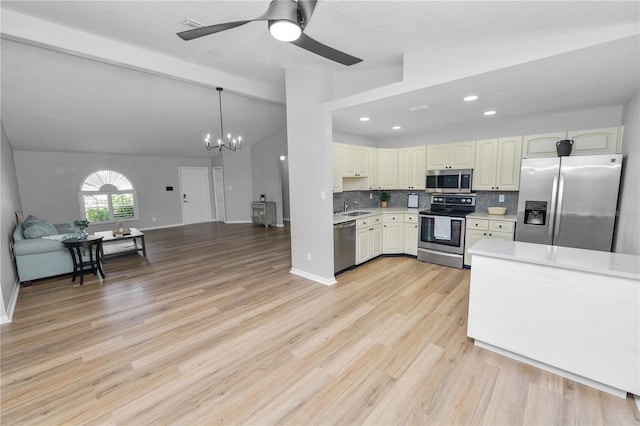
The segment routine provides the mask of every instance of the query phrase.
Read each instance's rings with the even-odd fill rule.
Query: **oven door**
[[[430,215],[419,215],[419,236],[418,247],[426,249],[437,250],[457,254],[464,254],[465,226],[466,222],[464,217],[457,217]],[[443,225],[450,229],[446,233],[447,229],[443,229]]]

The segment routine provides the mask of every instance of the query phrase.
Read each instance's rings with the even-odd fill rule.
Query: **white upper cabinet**
[[[556,143],[561,140],[569,139],[574,141],[572,148],[571,155],[590,155],[620,153],[622,148],[621,146],[623,126],[598,129],[593,129],[578,131],[561,132],[535,135],[524,136],[522,156],[526,158],[557,157]]]
[[[369,165],[369,150],[370,148],[362,146],[346,145],[346,144],[342,146],[342,177],[367,177]]]
[[[475,167],[473,177],[472,188],[475,190],[491,190],[495,189],[495,182],[497,167],[496,168],[498,147],[498,139],[488,139],[486,140],[480,140],[476,141],[476,154]]]
[[[418,147],[402,148],[398,149],[399,167],[399,176],[398,189],[420,189],[424,190],[426,187],[426,146],[420,146]]]
[[[588,155],[603,154],[622,153],[622,148],[621,144],[622,140],[623,126],[606,128],[577,131],[571,131],[567,132],[567,138],[574,141],[571,155]]]
[[[463,142],[439,145],[427,145],[427,170],[463,169],[469,169],[474,168],[475,158],[475,141]]]
[[[342,144],[336,143],[332,143],[332,162],[333,192],[338,193],[343,191],[342,184],[343,183],[342,176]]]
[[[522,151],[522,136],[517,137],[503,138],[498,138],[497,169],[495,187],[496,190],[505,191],[518,191],[520,178]]]
[[[392,148],[384,148],[382,149],[378,149],[378,189],[397,189],[398,173],[398,149]]]
[[[476,141],[476,157],[473,181],[473,189],[483,191],[517,191],[519,187],[521,154],[523,137],[517,137],[481,140]]]
[[[369,163],[368,172],[368,181],[369,189],[378,189],[378,148],[369,148],[368,153],[368,159]]]

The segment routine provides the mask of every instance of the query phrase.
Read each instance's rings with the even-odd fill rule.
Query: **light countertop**
[[[531,243],[493,239],[482,239],[468,250],[471,254],[554,267],[632,279],[640,281],[640,256],[607,252]]]
[[[476,212],[468,215],[467,216],[468,219],[480,219],[497,220],[501,220],[515,222],[517,221],[517,215],[493,215],[486,213]]]
[[[343,213],[334,214],[333,219],[333,223],[337,224],[359,219],[370,217],[375,215],[384,214],[418,214],[421,209],[415,208],[389,207],[387,208],[374,207],[370,208],[355,209],[348,212],[359,211],[364,211],[369,213],[365,215],[353,216],[348,216]]]

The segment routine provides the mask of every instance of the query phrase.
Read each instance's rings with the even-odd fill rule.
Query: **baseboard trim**
[[[620,389],[611,386],[588,378],[530,358],[490,344],[479,340],[475,340],[475,345],[480,347],[497,353],[524,363],[538,368],[583,384],[623,399],[627,398],[627,391]]]
[[[174,224],[158,226],[149,227],[139,228],[140,231],[154,230],[157,229],[170,228],[182,226],[184,226],[184,224],[180,223],[176,224]]]
[[[250,224],[254,222],[250,221],[226,221],[223,223],[228,224]]]
[[[290,273],[297,275],[301,277],[306,278],[319,283],[327,286],[331,286],[337,283],[334,276],[329,279],[294,268],[290,269]]]
[[[12,291],[11,297],[9,301],[8,308],[5,315],[0,316],[0,324],[10,323],[12,320],[17,302],[20,289],[20,285],[17,277]]]

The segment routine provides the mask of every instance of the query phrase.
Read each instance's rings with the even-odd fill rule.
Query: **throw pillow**
[[[57,235],[58,233],[56,228],[50,223],[43,219],[33,215],[29,215],[24,221],[22,225],[23,234],[24,238],[29,239],[39,238],[43,236],[52,235]]]
[[[44,219],[38,217],[33,215],[30,215],[22,222],[23,226],[23,230],[35,224],[42,222]]]
[[[40,238],[44,236],[57,235],[58,233],[55,227],[51,224],[44,220],[40,222],[32,224],[27,228],[23,230],[23,235],[25,239],[30,239]]]

